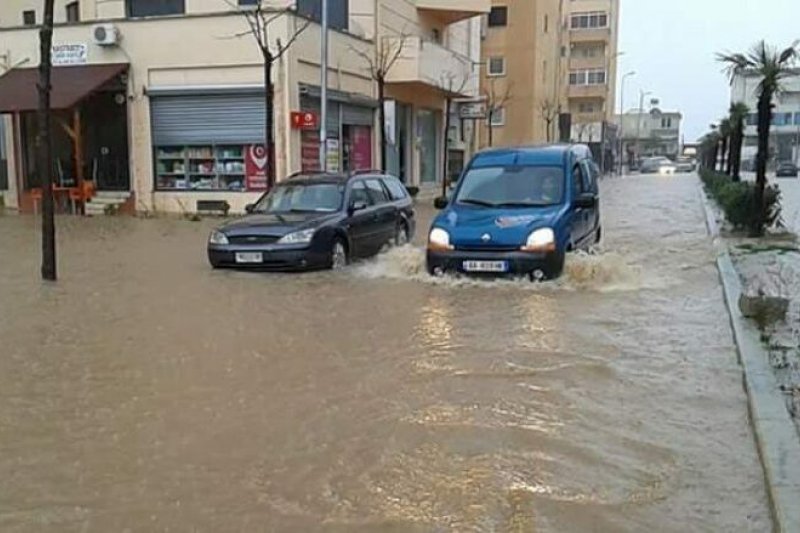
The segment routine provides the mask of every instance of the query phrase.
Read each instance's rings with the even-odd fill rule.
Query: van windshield
[[[562,167],[548,166],[495,166],[491,167],[476,168],[469,170],[462,179],[455,202],[459,204],[489,207],[538,207],[556,205],[563,202],[565,177]]]

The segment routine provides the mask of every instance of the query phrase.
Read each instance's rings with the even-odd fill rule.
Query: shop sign
[[[245,185],[247,191],[263,191],[267,190],[267,169],[268,155],[264,145],[250,145],[245,147]]]
[[[54,66],[75,65],[86,64],[88,61],[88,46],[83,42],[78,44],[65,44],[53,45],[52,50],[52,63]]]
[[[301,112],[293,111],[291,114],[291,124],[293,129],[299,129],[303,130],[316,129],[319,127],[319,119],[317,114],[313,112]]]
[[[463,120],[478,120],[487,118],[487,105],[485,101],[467,101],[459,103],[459,118]]]
[[[339,172],[340,168],[340,143],[338,139],[327,139],[326,162],[327,172],[334,173]]]

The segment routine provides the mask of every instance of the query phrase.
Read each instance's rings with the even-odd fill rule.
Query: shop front
[[[189,88],[149,89],[153,152],[154,188],[156,193],[202,192],[230,193],[263,192],[267,187],[266,171],[268,159],[264,145],[264,106],[263,87],[252,86],[211,90]]]
[[[129,157],[128,153],[127,64],[107,64],[53,67],[51,100],[52,112],[52,140],[54,191],[57,208],[63,212],[80,212],[97,191],[130,191]],[[17,192],[17,204],[22,212],[35,211],[41,199],[42,175],[36,149],[38,100],[37,93],[38,73],[36,69],[15,69],[0,78],[0,114],[10,114],[12,128],[7,134],[14,139],[10,144],[0,142],[0,146],[13,146],[13,154],[5,154],[0,166],[0,183],[13,178]],[[16,174],[3,180],[4,169],[8,168],[4,159],[14,157]]]
[[[374,140],[373,131],[376,102],[363,96],[335,91],[328,91],[327,152],[326,171],[331,172],[351,172],[375,168],[373,153]],[[314,172],[320,169],[319,149],[320,151],[319,128],[301,130],[301,168],[303,172]],[[319,87],[300,85],[300,98],[301,112],[312,113],[319,117],[321,112]]]

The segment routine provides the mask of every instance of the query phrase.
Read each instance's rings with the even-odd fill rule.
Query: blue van
[[[434,205],[443,211],[434,219],[428,238],[427,269],[431,275],[442,275],[449,272],[482,275],[527,275],[536,280],[557,278],[562,273],[567,252],[589,248],[600,240],[602,235],[598,184],[599,170],[588,147],[584,145],[555,145],[551,146],[492,149],[475,154],[449,198],[437,198]]]

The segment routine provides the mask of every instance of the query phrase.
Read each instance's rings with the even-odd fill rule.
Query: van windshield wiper
[[[486,207],[497,207],[497,204],[496,204],[482,200],[477,199],[473,199],[467,198],[469,199],[458,199],[458,203],[462,204],[466,204],[475,205]]]

